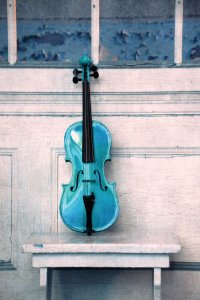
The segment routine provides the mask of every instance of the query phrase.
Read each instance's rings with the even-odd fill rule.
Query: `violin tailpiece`
[[[88,196],[83,196],[83,199],[86,211],[86,229],[87,235],[91,235],[93,231],[92,224],[92,211],[94,204],[95,200],[95,196],[96,195],[92,194]]]

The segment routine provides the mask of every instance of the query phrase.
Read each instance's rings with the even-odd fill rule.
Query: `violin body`
[[[115,188],[115,183],[108,183],[104,174],[104,165],[107,160],[110,160],[111,136],[109,130],[100,122],[93,121],[92,128],[93,126],[93,133],[95,157],[99,157],[97,161],[86,164],[82,162],[82,122],[77,122],[71,125],[67,130],[64,138],[66,154],[66,161],[70,161],[72,164],[72,176],[70,182],[63,186],[63,192],[60,203],[60,214],[65,225],[74,230],[82,232],[86,232],[86,212],[83,200],[83,195],[95,193],[95,201],[92,214],[93,231],[100,231],[108,228],[116,221],[119,209],[118,206],[118,200]]]
[[[73,82],[78,84],[78,81],[82,81],[83,114],[82,121],[72,124],[66,131],[64,139],[64,143],[66,154],[66,162],[72,162],[72,175],[69,183],[63,185],[63,191],[60,203],[60,214],[64,224],[74,231],[85,232],[90,235],[94,232],[104,230],[111,226],[116,221],[119,211],[118,200],[115,188],[115,183],[110,183],[106,180],[104,172],[104,165],[107,160],[110,160],[111,136],[109,130],[102,123],[92,120],[90,93],[90,77],[99,78],[97,67],[93,65],[89,56],[83,55],[80,61],[83,70],[74,69],[74,75]],[[82,74],[82,78],[78,78],[78,74]]]

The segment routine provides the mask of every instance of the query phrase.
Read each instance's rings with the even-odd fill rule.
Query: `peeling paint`
[[[105,55],[101,55],[100,58],[103,61],[113,61],[115,60],[125,62],[146,62],[150,61],[172,63],[173,61],[173,43],[174,21],[170,20],[163,22],[145,20],[140,20],[134,21],[126,20],[126,22],[123,20],[118,20],[115,22],[104,20],[104,22],[101,22],[101,43],[107,50]]]
[[[199,63],[200,61],[200,19],[198,18],[187,18],[184,20],[183,29],[183,60],[184,62],[188,62]]]
[[[200,59],[200,45],[198,45],[193,48],[192,49],[190,55],[191,59]]]
[[[59,33],[55,32],[45,32],[41,34],[40,32],[38,35],[38,33],[34,35],[26,36],[22,38],[21,42],[26,44],[30,43],[34,43],[42,44],[46,43],[51,45],[52,46],[56,46],[61,45],[65,43],[65,39],[63,35]]]
[[[101,20],[100,27],[100,60],[110,62],[115,61],[124,63],[129,62],[140,62],[167,63],[173,63],[174,41],[174,19],[158,21],[152,20],[141,20],[133,21],[121,19],[115,20]],[[52,23],[49,21],[22,21],[18,20],[18,62],[35,61],[72,62],[77,62],[82,53],[90,53],[91,36],[90,29],[91,23],[87,20],[69,21],[65,23],[62,21],[56,21]],[[184,25],[183,44],[183,62],[200,62],[200,21],[196,18],[185,19]],[[6,34],[7,28],[6,21],[0,21],[0,32],[1,36],[0,53],[0,62],[7,61],[7,38]]]

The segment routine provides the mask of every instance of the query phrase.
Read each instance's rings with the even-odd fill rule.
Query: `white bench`
[[[38,234],[31,236],[27,243],[22,246],[22,251],[28,253],[32,253],[32,266],[40,269],[40,286],[45,288],[41,299],[51,299],[51,290],[52,272],[54,268],[94,268],[151,268],[153,271],[153,300],[161,300],[161,268],[168,268],[170,264],[170,254],[180,252],[180,245],[176,242],[171,241],[171,243],[164,238],[165,242],[159,240],[158,236],[151,240],[142,236],[126,238],[104,235],[97,233],[89,237],[83,234],[79,234],[72,236],[65,234],[50,234]]]

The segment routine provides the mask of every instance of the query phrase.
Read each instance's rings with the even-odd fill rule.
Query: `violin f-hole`
[[[79,170],[79,173],[78,171],[76,179],[76,183],[75,187],[73,186],[70,187],[70,189],[73,193],[74,192],[76,191],[78,187],[79,177],[80,174],[83,174],[83,171],[81,170]]]
[[[99,184],[102,191],[107,191],[108,187],[106,186],[103,187],[102,184],[100,172],[98,170],[94,170],[94,174],[98,174],[99,180]]]

